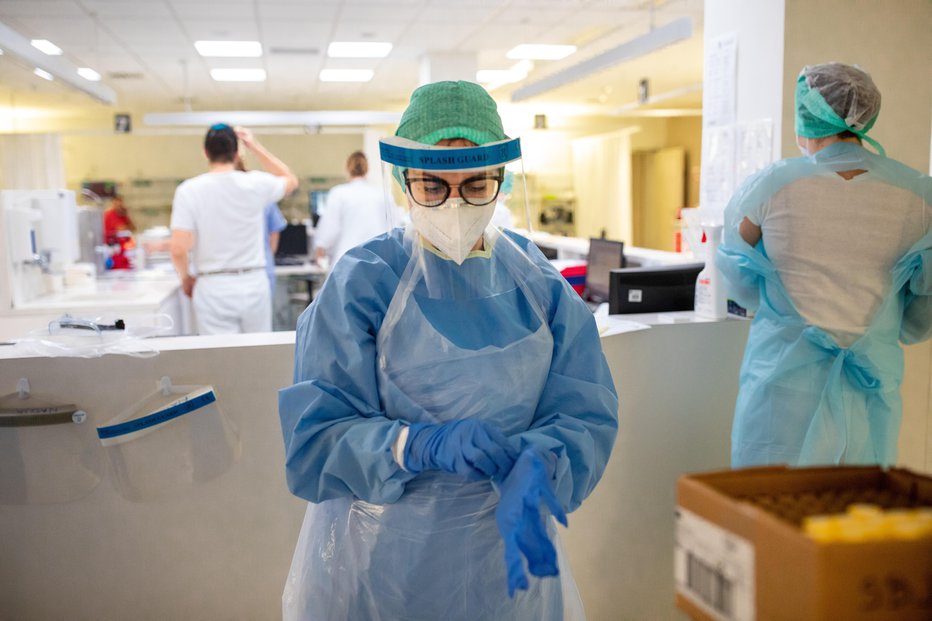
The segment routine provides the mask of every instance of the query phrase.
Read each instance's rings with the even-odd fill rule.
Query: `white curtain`
[[[577,199],[575,215],[576,219],[576,236],[582,238],[599,237],[604,229],[606,237],[630,244],[632,239],[632,200],[630,135],[639,129],[631,128],[617,132],[572,140],[574,186]]]
[[[9,189],[57,189],[66,187],[60,136],[56,134],[0,134],[0,188]]]

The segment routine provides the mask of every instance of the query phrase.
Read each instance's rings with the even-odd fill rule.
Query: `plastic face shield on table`
[[[508,209],[497,200],[505,177],[505,165],[521,174],[519,139],[508,139],[479,146],[470,146],[466,140],[454,140],[457,146],[427,145],[397,137],[390,137],[379,142],[387,195],[392,196],[390,184],[396,183],[402,188],[410,222],[414,230],[435,249],[458,264],[462,264],[484,234],[490,239],[497,238],[498,231],[491,224],[496,209]],[[517,221],[526,227],[527,210],[526,202]]]

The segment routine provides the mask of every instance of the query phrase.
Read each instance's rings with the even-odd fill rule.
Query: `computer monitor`
[[[689,263],[672,265],[618,269],[612,270],[610,276],[609,314],[644,313],[693,310],[694,306],[696,280],[705,263]]]
[[[289,224],[281,231],[278,248],[277,247],[276,256],[306,256],[308,253],[308,245],[307,230],[305,224]]]
[[[610,280],[610,270],[625,267],[624,253],[622,241],[611,240],[599,238],[590,238],[585,285],[583,296],[588,302],[597,303],[602,303],[609,300]]]
[[[558,253],[557,249],[546,245],[535,243],[537,247],[548,260],[554,260],[558,258]]]

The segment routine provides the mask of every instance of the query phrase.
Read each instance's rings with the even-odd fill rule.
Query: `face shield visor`
[[[434,251],[460,265],[473,252],[478,252],[493,244],[503,228],[526,228],[528,211],[524,192],[518,200],[511,199],[509,179],[514,174],[524,180],[519,139],[508,139],[476,146],[463,139],[441,141],[449,144],[427,145],[398,137],[389,137],[380,141],[380,151],[387,194],[391,199],[385,203],[392,206],[400,202],[404,207],[403,223]],[[396,213],[390,220],[396,222],[400,219]]]

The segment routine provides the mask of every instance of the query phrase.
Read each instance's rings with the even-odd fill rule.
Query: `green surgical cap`
[[[396,132],[397,136],[425,144],[436,144],[439,140],[461,138],[479,145],[506,139],[495,101],[479,84],[463,81],[444,81],[424,85],[414,91]]]
[[[871,144],[883,155],[885,150],[876,141],[866,135],[876,121],[880,108],[881,94],[869,75],[858,67],[839,63],[827,63],[804,67],[798,78],[795,96],[795,130],[797,135],[806,138],[821,138],[849,131]]]

